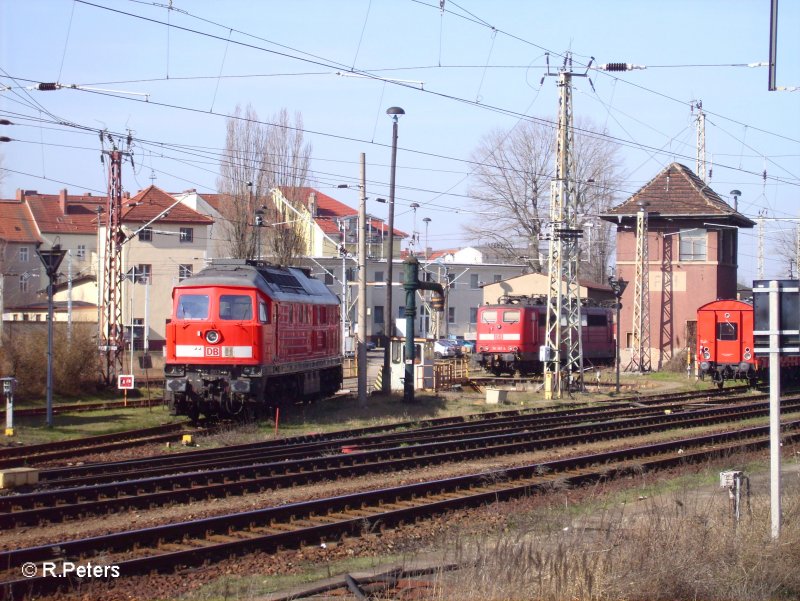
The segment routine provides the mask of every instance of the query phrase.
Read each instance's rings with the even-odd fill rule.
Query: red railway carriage
[[[760,367],[754,351],[753,324],[753,306],[746,302],[735,300],[718,300],[699,307],[697,314],[697,361],[700,376],[709,375],[721,389],[725,380],[739,379],[754,383],[757,378]]]
[[[255,416],[263,409],[280,403],[334,393],[340,388],[342,380],[341,336],[338,298],[321,282],[300,269],[274,266],[262,262],[239,260],[215,260],[199,273],[182,281],[173,289],[173,311],[166,329],[165,394],[173,413],[198,418],[201,414],[210,417]]]
[[[476,349],[472,359],[480,366],[496,375],[504,373],[526,375],[542,370],[542,365],[539,359],[539,349],[546,341],[546,306],[528,297],[503,297],[498,304],[481,306],[478,311]],[[582,347],[584,359],[596,363],[611,362],[615,355],[615,348],[612,310],[601,307],[581,307],[582,331]]]

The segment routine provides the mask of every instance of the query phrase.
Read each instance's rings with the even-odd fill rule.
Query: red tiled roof
[[[280,187],[282,194],[289,200],[303,205],[308,209],[310,196],[314,192],[316,199],[316,222],[325,233],[329,234],[338,233],[339,229],[336,219],[342,217],[348,217],[357,216],[358,212],[349,206],[311,187]],[[405,238],[409,235],[395,227],[394,236],[400,238]],[[380,230],[380,220],[373,220],[373,227]]]
[[[709,217],[726,219],[733,224],[743,227],[754,227],[754,222],[736,211],[690,169],[680,163],[672,163],[663,170],[625,202],[609,210],[601,216],[605,220],[616,221],[623,216],[632,218],[639,210],[641,201],[648,202],[647,211],[665,217]]]
[[[79,195],[69,195],[66,190],[62,190],[60,194],[40,194],[36,192],[25,192],[25,198],[38,225],[41,232],[49,234],[93,234],[97,232],[97,207],[105,208],[107,204],[107,198],[103,196],[94,196],[88,193]]]
[[[25,243],[33,243],[41,241],[33,216],[29,208],[25,203],[18,200],[0,200],[0,239],[8,242]]]
[[[177,200],[156,186],[152,185],[146,189],[139,192],[135,197],[123,203],[122,222],[146,223],[155,218],[165,210],[169,209],[169,214],[158,220],[163,223],[189,223],[203,225],[213,224],[214,220],[180,203],[175,204]]]

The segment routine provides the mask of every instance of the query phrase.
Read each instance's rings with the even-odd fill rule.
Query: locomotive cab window
[[[252,300],[249,296],[243,295],[220,295],[219,315],[220,319],[227,320],[252,320]]]
[[[717,340],[726,341],[734,341],[738,339],[738,324],[734,323],[725,322],[717,324]]]
[[[482,323],[495,323],[497,320],[497,311],[484,311],[481,315],[481,319]]]
[[[520,310],[506,310],[503,314],[503,322],[508,323],[518,323],[520,320]]]
[[[209,295],[188,294],[184,294],[179,297],[176,315],[176,319],[208,319],[209,313]]]

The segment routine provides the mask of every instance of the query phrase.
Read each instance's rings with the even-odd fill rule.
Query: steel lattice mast
[[[544,360],[545,398],[562,397],[562,381],[565,376],[576,379],[579,388],[583,389],[583,366],[580,309],[581,304],[578,278],[580,229],[577,228],[577,195],[574,188],[574,178],[572,90],[571,60],[569,56],[558,75],[560,109],[558,122],[555,178],[551,185],[550,224],[550,237],[548,267],[548,291],[546,325],[546,347]]]
[[[651,356],[649,302],[649,267],[648,244],[648,217],[646,209],[648,202],[639,202],[640,208],[637,214],[636,247],[636,263],[632,330],[631,359],[625,371],[636,371],[643,372],[651,370]]]
[[[101,325],[102,323],[100,350],[104,353],[103,376],[106,385],[111,385],[122,370],[124,345],[122,283],[122,241],[124,237],[121,229],[122,193],[121,168],[123,152],[116,149],[102,152],[109,157],[109,175],[108,196],[106,212],[106,227],[104,264],[102,290]]]

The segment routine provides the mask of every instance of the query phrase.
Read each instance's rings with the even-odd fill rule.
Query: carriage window
[[[503,322],[508,323],[516,323],[520,321],[520,310],[506,310],[503,314]]]
[[[717,323],[717,340],[726,341],[734,341],[738,339],[738,324],[734,323],[724,322],[726,323]]]
[[[495,323],[497,320],[497,311],[484,311],[481,315],[481,323]]]
[[[209,313],[209,295],[184,294],[179,297],[176,315],[176,319],[208,319]]]
[[[227,320],[252,320],[252,299],[245,295],[220,295],[219,315],[220,319]]]

